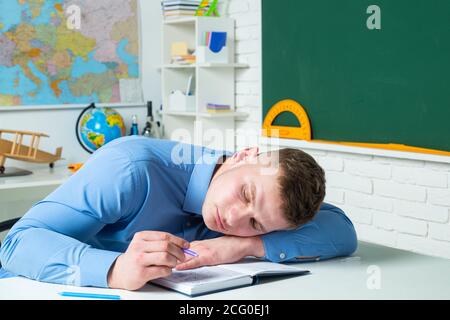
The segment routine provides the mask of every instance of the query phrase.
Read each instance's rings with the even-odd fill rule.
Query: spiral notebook
[[[151,283],[191,296],[195,296],[237,288],[256,284],[261,277],[266,277],[295,275],[298,276],[307,274],[309,271],[292,266],[276,263],[268,262],[253,261],[239,263],[214,266],[208,266],[190,270],[180,271],[174,270],[171,276],[152,280]]]

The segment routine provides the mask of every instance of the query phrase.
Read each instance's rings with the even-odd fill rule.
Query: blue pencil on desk
[[[115,300],[119,300],[121,299],[119,295],[98,294],[89,293],[73,292],[59,292],[59,295],[67,297],[85,298],[102,299]]]
[[[183,252],[187,254],[192,256],[197,257],[198,255],[197,253],[189,249],[187,249],[183,248],[183,250],[182,248]]]

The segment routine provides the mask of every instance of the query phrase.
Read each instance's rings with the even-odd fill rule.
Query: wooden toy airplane
[[[23,161],[37,163],[48,163],[52,169],[54,166],[54,162],[62,159],[61,157],[62,151],[62,147],[57,148],[55,154],[51,154],[38,149],[41,137],[49,137],[48,135],[41,133],[25,131],[11,130],[4,130],[0,129],[0,174],[5,173],[5,162],[7,158]],[[31,138],[31,142],[29,146],[23,144],[24,135]],[[13,140],[2,139],[2,134],[10,134],[14,135]]]

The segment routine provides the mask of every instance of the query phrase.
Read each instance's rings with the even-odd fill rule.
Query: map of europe
[[[127,90],[140,90],[139,73],[139,37],[137,0],[0,0],[0,106],[37,105],[82,104],[94,102],[101,103],[113,103],[122,102]]]

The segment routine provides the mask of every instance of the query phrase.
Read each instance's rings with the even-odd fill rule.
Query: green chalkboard
[[[284,99],[294,99],[304,107],[310,119],[314,139],[337,141],[376,143],[396,143],[419,147],[450,151],[450,0],[262,0],[263,119],[271,107],[277,102]],[[380,20],[370,20],[372,26],[379,21],[381,29],[368,29],[367,21],[372,14],[367,13],[368,6],[377,4],[380,10]],[[298,125],[294,118],[282,113],[275,121],[275,125]]]

